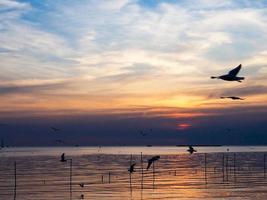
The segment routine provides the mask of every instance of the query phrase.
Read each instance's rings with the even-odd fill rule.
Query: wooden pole
[[[264,180],[266,177],[266,154],[264,152]]]
[[[236,183],[236,154],[234,152],[234,180]]]
[[[153,163],[153,188],[154,190],[155,182],[155,170],[154,161]]]
[[[129,170],[129,174],[130,186],[130,190],[132,193],[132,181],[131,172]],[[130,166],[132,165],[132,155],[131,153]]]
[[[143,156],[141,151],[141,189],[143,189],[143,180],[144,176],[143,165]]]
[[[226,181],[228,181],[228,155],[226,155]]]
[[[16,200],[16,193],[17,183],[17,179],[16,166],[16,160],[14,163],[14,200]]]
[[[109,172],[109,183],[111,183],[111,172]]]
[[[70,178],[69,176],[70,180],[70,200],[72,199],[72,159],[68,159],[70,160]]]
[[[224,171],[226,170],[224,170],[225,162],[224,164],[225,157],[224,159],[224,154],[223,152],[222,161],[222,169],[223,179],[223,183],[225,179]]]
[[[206,159],[207,156],[205,152],[204,156],[204,160],[205,170],[205,184],[207,184],[207,157]]]

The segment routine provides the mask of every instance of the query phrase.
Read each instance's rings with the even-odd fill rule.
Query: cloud
[[[14,106],[26,109],[22,102],[26,97],[36,101],[36,108],[49,109],[57,109],[57,101],[61,102],[58,109],[62,109],[63,105],[73,107],[72,111],[95,107],[105,110],[109,107],[116,107],[120,108],[138,104],[137,106],[173,106],[191,108],[201,105],[207,107],[215,105],[225,107],[215,100],[217,95],[230,93],[259,96],[264,100],[265,85],[264,80],[267,63],[265,58],[267,49],[265,42],[267,25],[266,5],[263,0],[255,2],[242,0],[234,1],[217,1],[203,0],[197,2],[193,0],[173,1],[155,1],[152,5],[133,0],[110,1],[106,2],[93,0],[81,3],[73,0],[59,1],[50,1],[45,3],[38,3],[31,1],[1,1],[0,25],[0,38],[1,80],[9,83],[1,85],[0,92],[6,96],[17,95],[18,100]],[[211,81],[209,77],[226,71],[239,63],[244,63],[244,71],[240,72],[247,77],[246,81],[253,86],[239,89],[236,84]],[[43,104],[39,104],[37,97],[45,99]],[[2,102],[8,101],[2,98]],[[258,80],[253,83],[252,79]]]
[[[5,83],[0,84],[0,94],[2,95],[13,94],[20,95],[18,94],[33,93],[44,93],[45,91],[58,90],[61,86],[61,88],[66,85],[66,81],[60,80],[32,80],[30,81],[17,81],[16,83],[12,82],[11,84]]]
[[[1,0],[0,3],[0,10],[3,11],[21,10],[28,9],[30,8],[30,4],[26,3],[24,3],[12,0]]]
[[[230,89],[228,90],[223,92],[222,95],[227,95],[227,96],[231,95],[246,96],[260,95],[262,94],[266,95],[267,93],[267,86],[259,85],[253,85],[255,86],[240,87],[242,88]]]

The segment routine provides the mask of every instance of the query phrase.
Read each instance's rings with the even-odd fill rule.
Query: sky
[[[267,4],[265,0],[92,0],[0,0],[0,136],[10,146],[67,145],[149,145],[210,144],[267,144],[267,58]],[[246,77],[244,82],[225,82],[221,80],[211,80],[210,76],[225,74],[240,63],[243,67],[239,75]],[[223,96],[241,96],[245,101],[235,101],[219,98]],[[49,127],[56,127],[61,130],[55,134]],[[147,132],[145,136],[140,135],[141,131]],[[60,139],[64,144],[54,143]]]

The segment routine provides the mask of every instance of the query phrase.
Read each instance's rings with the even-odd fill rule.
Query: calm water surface
[[[0,200],[14,199],[14,193],[17,200],[33,200],[104,199],[114,200],[123,199],[234,199],[267,199],[267,179],[265,166],[267,147],[247,147],[197,147],[198,153],[191,155],[187,154],[186,147],[77,147],[39,148],[7,148],[0,150]],[[160,159],[149,170],[145,170],[149,158],[154,155],[161,155]],[[136,163],[136,171],[130,176],[127,170],[131,161]],[[72,159],[72,169],[70,160],[64,163],[59,162],[60,156],[64,151],[67,159]],[[16,192],[14,186],[15,178],[14,162],[16,162]],[[143,155],[143,177],[142,172],[141,151]],[[84,183],[84,187],[80,187],[79,183]]]

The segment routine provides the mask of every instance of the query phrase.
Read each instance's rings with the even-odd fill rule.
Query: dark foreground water
[[[71,148],[8,148],[0,150],[0,200],[14,199],[21,200],[39,200],[98,199],[102,200],[133,199],[239,199],[267,199],[267,180],[265,166],[265,155],[266,147],[199,147],[197,154],[189,155],[186,151],[186,147],[75,147]],[[147,172],[147,159],[154,155],[161,155],[160,159]],[[136,163],[136,171],[130,176],[127,170],[131,161]],[[66,152],[66,158],[72,159],[72,169],[70,160],[63,163],[59,161],[62,152]],[[142,172],[141,151],[143,155],[143,177]],[[15,185],[15,172],[16,174],[16,188]],[[16,171],[14,165],[16,161]],[[84,187],[79,186],[83,183]]]

